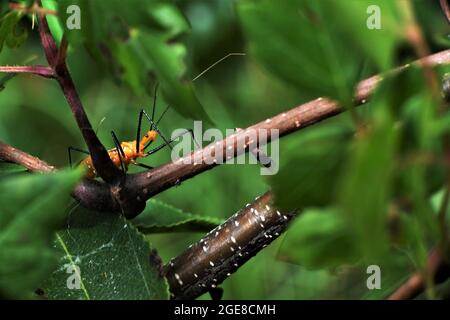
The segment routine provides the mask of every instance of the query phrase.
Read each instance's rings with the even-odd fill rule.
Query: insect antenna
[[[153,123],[155,124],[151,126],[154,126],[156,129],[158,125],[159,124],[163,117],[170,107],[171,106],[167,106],[165,110],[163,112],[159,118],[156,123]],[[150,140],[144,147],[144,150],[150,146],[153,141],[154,140]],[[158,131],[157,129],[156,131]]]
[[[136,137],[136,151],[138,154],[139,150],[140,136],[141,131],[141,127],[143,114],[143,110],[141,110],[140,115],[139,113],[137,132]],[[151,122],[150,129],[151,130],[153,129],[153,125],[152,123],[154,120],[155,113],[156,107],[156,101],[158,86],[158,82],[155,86],[154,93],[153,102]],[[151,143],[152,141],[148,142]]]
[[[161,137],[168,146],[172,149],[172,147],[169,142],[162,133],[157,126],[150,117],[145,110],[141,110],[141,111],[150,123],[151,124],[151,128],[154,128],[155,130]]]
[[[159,150],[166,145],[173,149],[170,143],[174,141],[168,141],[161,133],[157,126],[159,124],[163,117],[170,107],[168,105],[159,118],[155,124],[154,120],[156,105],[156,95],[158,84],[155,87],[152,115],[151,119],[143,109],[141,112],[139,118],[138,132],[136,142],[136,151],[138,151],[138,144],[140,140],[140,128],[143,114],[144,114],[151,123],[150,130],[154,128],[163,139],[166,143],[150,151],[150,154],[155,152]],[[219,64],[223,61],[232,56],[245,56],[245,53],[229,53],[218,60],[205,69],[192,79],[192,83],[198,79],[210,70]],[[154,140],[151,140],[144,146],[144,150],[149,147]],[[195,138],[193,137],[194,142],[199,145]]]
[[[213,68],[226,59],[232,56],[244,56],[247,54],[243,53],[229,53],[212,64],[204,70],[191,80],[193,82],[197,80],[211,69]]]
[[[158,87],[159,84],[157,83],[155,86],[154,93],[153,104],[152,115],[151,120],[154,121],[155,112],[156,108],[156,99]],[[150,130],[152,129],[151,127]]]
[[[163,112],[159,118],[156,123],[157,126],[162,119],[166,112],[169,110],[170,106],[167,106],[165,110]]]

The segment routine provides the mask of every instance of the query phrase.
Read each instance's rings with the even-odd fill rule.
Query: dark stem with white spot
[[[181,300],[194,299],[216,287],[251,258],[277,238],[287,227],[294,216],[294,213],[284,214],[272,207],[272,194],[268,192],[249,204],[212,231],[177,257],[171,260],[165,267],[165,273],[170,285],[170,289],[172,298]]]

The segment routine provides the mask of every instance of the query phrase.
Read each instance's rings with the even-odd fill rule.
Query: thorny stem
[[[251,203],[232,216],[225,222],[211,231],[204,237],[168,263],[164,268],[165,274],[169,282],[172,299],[184,300],[193,299],[215,288],[246,262],[278,237],[288,226],[294,214],[283,214],[272,207],[272,194],[268,192]]]

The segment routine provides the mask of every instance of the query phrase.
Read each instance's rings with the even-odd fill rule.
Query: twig
[[[90,152],[95,167],[100,177],[106,182],[112,185],[118,184],[122,176],[118,168],[114,166],[105,148],[98,138],[90,123],[76,89],[66,64],[67,41],[64,37],[59,50],[50,32],[48,24],[45,15],[38,14],[39,28],[41,41],[49,66],[55,71],[55,77],[62,89],[79,127]],[[42,6],[40,0],[38,5]]]
[[[169,282],[172,299],[194,299],[202,294],[214,289],[246,262],[273,241],[286,229],[294,214],[283,214],[272,207],[272,194],[268,192],[243,208],[221,225],[217,227],[196,243],[191,246],[180,255],[170,261],[165,267],[165,273]]]
[[[449,24],[450,24],[450,7],[448,3],[448,0],[440,0],[440,4],[444,14]]]
[[[447,279],[450,275],[450,266],[442,254],[439,247],[432,250],[428,258],[426,269],[426,273],[430,276],[434,283],[438,283],[442,282]],[[414,273],[406,282],[392,293],[388,298],[390,300],[406,300],[413,299],[419,295],[425,288],[425,283],[424,276],[420,273]]]
[[[56,170],[55,167],[50,165],[44,161],[30,155],[22,151],[4,143],[0,141],[0,158],[7,161],[22,165],[29,170],[35,172],[50,172]]]
[[[47,78],[54,78],[55,75],[53,69],[46,66],[0,66],[0,72],[7,73],[25,73],[38,75]]]
[[[12,10],[28,14],[37,14],[35,13],[42,15],[52,15],[57,16],[57,12],[53,10],[46,9],[41,7],[35,2],[30,7],[26,7],[26,6],[19,3],[9,3],[9,8]]]
[[[117,211],[118,209],[110,190],[106,185],[94,180],[84,180],[77,185],[72,193],[73,197],[86,207],[94,210],[105,211]],[[4,143],[0,141],[0,159],[21,165],[28,169],[30,171],[43,173],[56,171],[55,167],[40,159]],[[112,209],[116,208],[116,210],[112,210]]]

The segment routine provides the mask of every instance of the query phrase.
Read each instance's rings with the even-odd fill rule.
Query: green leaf
[[[440,211],[445,196],[446,190],[445,188],[440,190],[431,196],[430,201],[433,211],[437,216]],[[448,206],[446,212],[446,218],[449,222],[450,220],[450,206]]]
[[[151,198],[147,203],[145,210],[138,216],[132,220],[133,224],[141,231],[145,233],[166,232],[187,232],[185,231],[198,232],[209,231],[224,221],[214,217],[207,217],[184,212],[183,211],[165,203]]]
[[[152,76],[156,75],[165,101],[181,114],[186,117],[211,121],[194,93],[192,83],[183,81],[183,77],[186,69],[183,60],[186,54],[185,46],[177,40],[181,35],[188,31],[189,27],[187,22],[175,5],[163,1],[151,0],[135,0],[127,1],[113,0],[109,1],[99,0],[64,0],[59,3],[61,23],[65,26],[69,16],[64,12],[68,5],[79,5],[82,14],[80,30],[66,30],[71,44],[85,44],[90,52],[110,70],[116,78],[130,86],[136,94],[152,93]]]
[[[4,90],[5,88],[6,83],[12,79],[18,74],[15,73],[9,73],[0,78],[0,92]]]
[[[1,17],[0,18],[0,52],[1,52],[5,43],[10,48],[16,48],[20,46],[26,39],[28,34],[25,28],[19,32],[17,26],[23,15],[17,12],[8,12]]]
[[[3,178],[12,174],[21,173],[27,172],[27,170],[23,167],[19,165],[12,163],[11,163],[0,161],[0,178]]]
[[[307,92],[311,97],[324,96],[339,100],[345,105],[350,105],[354,87],[359,78],[360,68],[366,61],[385,69],[391,65],[394,47],[401,33],[396,17],[392,1],[376,1],[381,8],[383,24],[381,30],[369,30],[366,24],[368,16],[366,11],[372,1],[346,1],[324,0],[319,1],[297,0],[289,0],[278,2],[264,0],[262,1],[242,1],[239,5],[239,11],[245,34],[249,40],[249,49],[258,61],[274,74],[300,90]]]
[[[397,2],[389,0],[379,0],[375,3],[370,0],[357,0],[343,1],[325,0],[322,5],[330,8],[325,17],[334,19],[330,23],[338,23],[339,32],[339,40],[333,40],[336,42],[344,39],[344,45],[350,45],[358,51],[354,55],[361,55],[369,57],[369,61],[373,61],[380,70],[386,70],[392,67],[395,48],[404,37],[404,26],[401,12],[400,14]],[[379,14],[380,29],[369,29],[368,25],[375,21],[377,8],[379,8]]]
[[[57,16],[52,15],[48,15],[46,16],[50,31],[56,42],[59,45],[63,35],[64,31],[63,26],[62,26],[60,21]],[[42,7],[46,9],[57,11],[58,7],[57,0],[42,0]]]
[[[357,257],[357,249],[355,245],[355,240],[346,224],[345,219],[340,215],[338,211],[331,209],[309,209],[303,213],[297,218],[289,229],[280,247],[278,255],[280,259],[299,264],[305,267],[314,269],[319,268],[332,268],[343,264],[354,263]]]
[[[54,232],[61,224],[66,216],[64,208],[68,201],[71,190],[81,177],[81,171],[62,171],[57,173],[38,175],[19,175],[0,179],[0,262],[0,295],[12,298],[26,298],[31,296],[31,292],[35,290],[40,282],[53,271],[57,263],[57,256],[51,245],[54,238]]]
[[[44,283],[42,287],[45,295],[51,299],[168,299],[168,286],[166,280],[161,274],[161,265],[158,257],[142,234],[137,231],[134,226],[123,217],[117,214],[91,211],[76,204],[70,211],[66,230],[58,231],[55,246],[64,255],[59,262],[59,267]],[[72,280],[80,280],[79,287],[67,285],[70,275],[78,278]]]
[[[362,129],[355,142],[353,150],[346,167],[343,181],[341,182],[339,200],[341,210],[346,216],[350,225],[357,236],[359,249],[370,259],[378,258],[388,250],[387,219],[392,193],[392,186],[394,182],[394,171],[399,143],[399,133],[394,125],[395,121],[392,112],[397,106],[390,97],[396,94],[395,86],[389,89],[386,85],[387,90],[381,90],[371,105],[374,110],[374,114],[366,126]]]
[[[334,197],[336,192],[335,187],[342,167],[345,163],[346,156],[348,151],[348,140],[352,137],[352,133],[349,127],[340,125],[334,125],[329,123],[323,126],[308,129],[296,135],[294,143],[290,148],[286,150],[281,146],[280,168],[277,174],[269,177],[268,179],[274,193],[277,206],[286,210],[301,209],[307,207],[316,207],[328,204]]]

